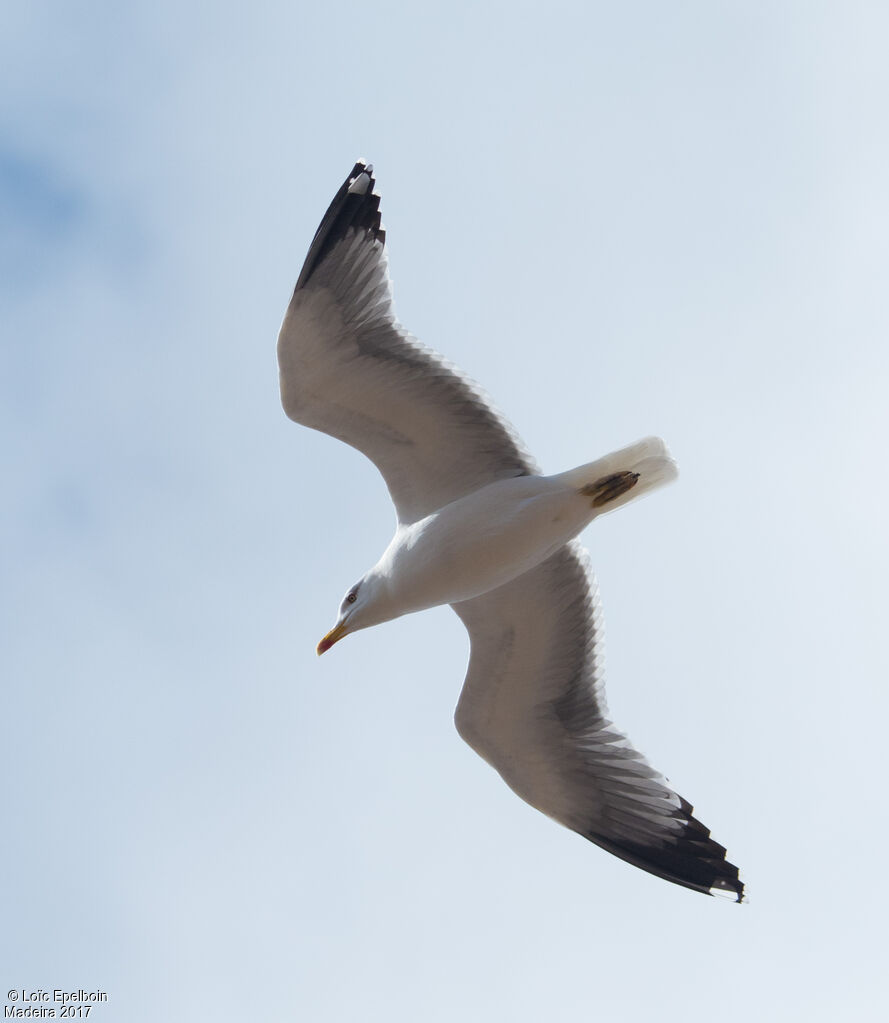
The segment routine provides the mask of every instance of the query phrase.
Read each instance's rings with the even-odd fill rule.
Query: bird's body
[[[630,467],[628,471],[655,465],[659,474],[647,471],[642,486],[635,479],[624,493],[632,498],[673,477],[673,466],[659,441],[652,438],[604,460],[551,476],[527,475],[496,481],[448,504],[414,523],[398,525],[389,547],[368,575],[387,581],[390,613],[381,621],[440,605],[466,601],[502,586],[541,563],[574,538],[596,517],[620,503],[619,498],[598,507],[583,487],[609,477],[611,463],[615,460]]]
[[[524,476],[492,483],[442,508],[418,522],[398,528],[386,555],[405,613],[471,599],[508,582],[533,567],[579,533],[589,519],[589,503],[551,477]]]
[[[370,167],[359,162],[335,197],[311,245],[278,339],[282,402],[289,417],[337,437],[367,454],[383,472],[399,516],[394,538],[378,562],[344,597],[336,626],[318,645],[319,654],[349,633],[425,608],[449,603],[466,624],[472,645],[469,669],[455,717],[459,734],[530,804],[618,856],[654,874],[699,891],[744,897],[737,870],[683,801],[608,720],[600,669],[601,630],[595,585],[576,537],[592,520],[675,478],[675,466],[662,442],[654,437],[559,475],[542,476],[512,430],[473,383],[407,334],[394,318],[379,210]]]

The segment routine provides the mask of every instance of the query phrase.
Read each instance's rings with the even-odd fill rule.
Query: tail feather
[[[604,457],[563,474],[570,486],[576,486],[580,494],[592,498],[592,505],[602,513],[613,510],[649,492],[674,480],[678,475],[678,468],[662,439],[655,437],[649,437]]]

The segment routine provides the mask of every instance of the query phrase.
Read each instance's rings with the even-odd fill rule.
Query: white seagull
[[[609,852],[650,873],[693,890],[743,899],[744,887],[724,850],[692,815],[693,807],[673,790],[608,718],[601,667],[601,619],[596,585],[577,535],[595,518],[675,478],[677,469],[661,439],[649,438],[599,460],[554,476],[543,476],[508,423],[465,375],[408,334],[396,319],[372,166],[359,160],[335,196],[314,237],[278,336],[281,400],[288,418],[348,443],[368,456],[383,474],[398,515],[395,535],[378,563],[346,592],[335,627],[317,644],[319,655],[350,633],[435,605],[450,604],[464,623],[471,638],[471,660],[454,719],[459,734],[526,802]]]

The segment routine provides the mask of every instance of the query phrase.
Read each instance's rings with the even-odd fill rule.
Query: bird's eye
[[[353,592],[348,595],[347,600],[348,603],[351,604],[355,602],[357,598],[357,593]]]

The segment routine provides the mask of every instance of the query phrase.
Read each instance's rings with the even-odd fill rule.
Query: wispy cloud
[[[0,286],[6,290],[14,290],[36,283],[54,270],[76,236],[83,230],[88,218],[90,202],[87,193],[54,162],[34,155],[26,155],[0,142],[0,221],[4,225],[0,238]]]

